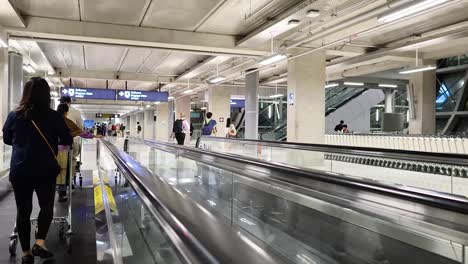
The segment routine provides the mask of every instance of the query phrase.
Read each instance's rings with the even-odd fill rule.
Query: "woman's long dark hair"
[[[23,118],[29,120],[46,115],[50,107],[51,100],[50,93],[50,88],[46,80],[40,77],[33,77],[25,84],[22,97],[19,106],[16,110],[17,115],[19,118]]]
[[[68,104],[64,103],[62,103],[57,106],[57,110],[56,111],[62,115],[65,116],[65,112],[66,114],[69,110],[69,108]]]

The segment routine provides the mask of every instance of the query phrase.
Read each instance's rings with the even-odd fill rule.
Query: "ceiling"
[[[273,51],[295,56],[318,50],[325,50],[327,55],[327,75],[329,80],[341,79],[347,76],[363,76],[400,68],[414,64],[415,52],[418,48],[420,58],[435,59],[468,53],[468,11],[468,0],[452,0],[426,11],[392,23],[383,23],[377,19],[412,1],[398,0],[390,2],[383,0],[160,0],[10,0],[11,7],[20,15],[14,20],[0,19],[10,34],[10,48],[19,52],[40,71],[45,72],[55,86],[69,85],[81,87],[148,90],[161,89],[169,91],[175,96],[180,96],[189,88],[198,92],[211,86],[207,81],[215,75],[224,75],[229,83],[243,83],[246,70],[258,67],[262,84],[274,86],[271,80],[284,85],[287,79],[287,62],[283,61],[267,67],[260,67],[258,63],[262,56]],[[320,12],[318,17],[307,17],[306,12],[313,9]],[[287,25],[292,19],[299,20],[296,26]]]

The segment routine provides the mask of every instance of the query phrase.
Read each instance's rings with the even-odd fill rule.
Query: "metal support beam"
[[[74,69],[57,69],[55,75],[51,75],[50,77],[65,78],[90,79],[113,80],[139,81],[148,82],[168,83],[172,83],[179,84],[175,80],[174,82],[175,76],[167,76],[155,74],[138,73],[130,72],[99,71],[82,70]],[[193,84],[202,84],[194,81]],[[185,82],[180,82],[180,84],[185,84]]]
[[[455,104],[454,112],[451,112],[451,114],[447,123],[442,132],[442,134],[446,134],[452,132],[460,119],[460,117],[468,112],[465,108],[468,98],[468,72],[467,70],[464,80],[464,86],[457,99],[456,106]]]
[[[38,41],[50,41],[59,40],[62,42],[78,42],[90,45],[95,44],[115,45],[127,47],[142,48],[151,48],[201,54],[216,55],[247,56],[262,56],[266,54],[265,51],[237,48],[235,36],[216,34],[164,29],[117,25],[105,23],[88,22],[36,17],[26,17],[27,27],[23,29],[19,28],[7,28],[8,32],[15,36],[20,36]]]
[[[6,0],[0,0],[0,26],[9,27],[25,27],[25,23],[22,17],[16,8],[10,3],[12,1]]]

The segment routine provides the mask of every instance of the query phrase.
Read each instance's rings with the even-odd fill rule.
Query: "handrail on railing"
[[[141,200],[156,219],[184,259],[188,263],[283,263],[279,258],[253,245],[239,234],[232,231],[229,226],[219,220],[207,210],[201,210],[195,202],[178,191],[168,183],[153,175],[153,173],[132,158],[126,153],[116,147],[106,140],[101,140],[109,151],[119,169],[141,198]]]
[[[377,158],[398,159],[403,160],[420,161],[438,163],[443,163],[448,165],[463,166],[467,166],[468,162],[468,155],[453,153],[424,152],[422,151],[404,150],[377,148],[346,146],[319,144],[288,142],[269,141],[249,139],[229,138],[214,137],[208,136],[202,136],[196,140],[196,148],[199,148],[202,141],[204,140],[251,144],[280,148],[291,149],[315,151],[331,153],[366,156],[371,156]]]
[[[359,179],[352,177],[340,176],[339,174],[313,169],[305,169],[300,167],[261,160],[254,158],[226,153],[216,152],[208,150],[176,145],[171,143],[145,139],[141,141],[150,146],[155,145],[160,145],[178,149],[184,152],[190,152],[202,156],[210,156],[214,158],[236,162],[240,164],[245,164],[252,165],[275,171],[293,177],[306,178],[334,184],[355,189],[388,196],[417,202],[438,208],[468,214],[468,199],[464,197],[460,196],[406,186],[400,185],[373,181],[365,179]]]

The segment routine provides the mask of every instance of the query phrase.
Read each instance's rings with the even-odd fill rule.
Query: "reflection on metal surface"
[[[205,206],[232,221],[233,227],[239,227],[257,239],[265,242],[274,250],[295,263],[301,255],[303,263],[310,261],[303,256],[314,256],[310,260],[320,263],[359,263],[363,262],[416,263],[439,263],[443,261],[451,263],[463,261],[463,245],[468,244],[468,217],[463,210],[458,213],[445,203],[453,200],[466,205],[465,199],[415,189],[375,184],[364,181],[345,179],[336,174],[306,171],[290,166],[267,163],[252,159],[176,146],[152,141],[134,141],[141,147],[155,149],[157,153],[176,157],[179,161],[169,168],[180,170],[178,163],[190,164],[199,170],[195,172],[185,166],[184,175],[201,175],[200,182],[182,186],[184,188],[191,187],[192,193],[188,195]],[[419,195],[432,197],[436,203],[431,203],[417,197]],[[158,171],[159,177],[170,177],[171,171]],[[220,205],[213,209],[208,200]],[[360,188],[371,185],[374,189]],[[255,243],[253,239],[249,237],[250,242]],[[179,184],[174,188],[182,188]],[[300,249],[307,253],[299,253]]]

